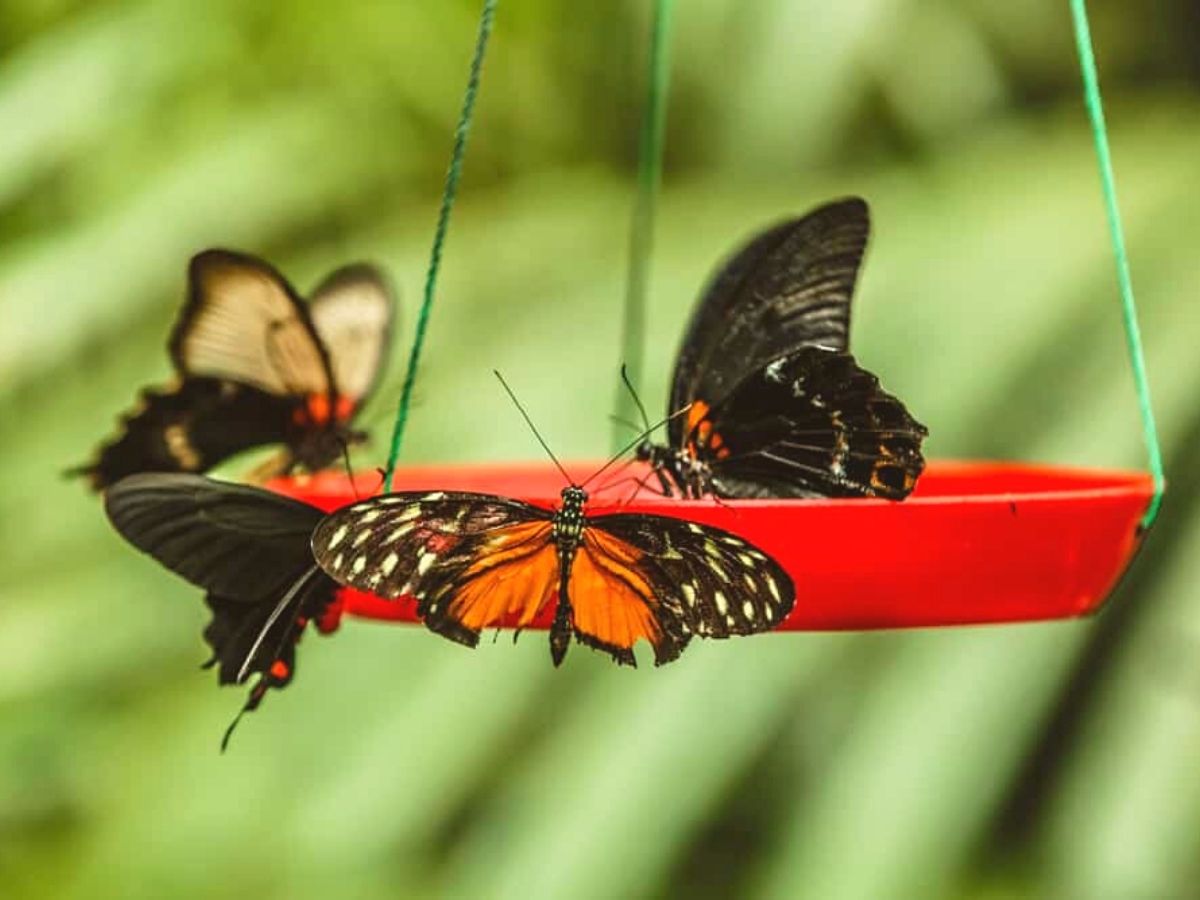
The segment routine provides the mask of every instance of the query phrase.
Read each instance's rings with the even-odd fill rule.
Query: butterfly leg
[[[669,480],[663,469],[656,466],[653,470],[653,475],[657,477],[662,493],[663,497],[673,497],[673,492]]]

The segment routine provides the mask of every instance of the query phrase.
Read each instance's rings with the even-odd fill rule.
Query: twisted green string
[[[393,430],[383,483],[385,490],[391,490],[393,475],[399,455],[420,356],[426,333],[451,212],[455,201],[484,58],[498,0],[485,0],[479,24],[476,42],[461,111],[456,127],[451,159],[447,173],[426,277],[422,304],[420,308]]]
[[[1115,259],[1126,340],[1142,423],[1143,436],[1154,486],[1154,494],[1141,522],[1142,529],[1149,528],[1157,517],[1165,488],[1163,465],[1151,399],[1128,260],[1116,194],[1115,182],[1090,32],[1084,0],[1071,0],[1076,43],[1081,66],[1085,102],[1091,123],[1110,235]]]
[[[643,368],[645,308],[650,259],[652,254],[657,195],[661,181],[669,74],[668,46],[673,0],[655,0],[647,81],[647,101],[639,142],[638,188],[631,225],[629,244],[629,265],[625,289],[621,339],[622,357],[631,385],[640,386]],[[617,384],[616,418],[636,421],[638,412],[624,384]],[[614,452],[627,442],[628,438],[618,421],[614,426],[612,442]]]

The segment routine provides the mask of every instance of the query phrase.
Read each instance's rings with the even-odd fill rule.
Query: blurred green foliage
[[[0,354],[0,895],[5,897],[740,896],[771,898],[1009,897],[1162,898],[1194,896],[1200,873],[1200,487],[1189,465],[1200,430],[1198,333],[1200,104],[1194,4],[1093,2],[1094,29],[1171,488],[1157,531],[1105,612],[1092,622],[883,634],[783,636],[694,646],[672,667],[625,672],[584,651],[553,672],[537,638],[465,651],[417,630],[348,621],[335,638],[306,640],[296,683],[244,723],[227,756],[215,753],[220,732],[242,699],[203,672],[198,593],[139,557],[108,531],[95,499],[57,473],[86,456],[139,386],[167,376],[164,342],[190,253],[214,243],[263,253],[307,286],[332,265],[366,255],[388,264],[403,287],[408,340],[474,28],[476,3],[244,3],[233,0],[1,0],[0,10]],[[686,311],[713,263],[750,229],[844,192],[869,197],[877,226],[856,309],[854,347],[930,427],[932,453],[1136,466],[1143,460],[1094,165],[1082,112],[1066,2],[699,0],[678,5],[666,179],[652,276],[645,393],[659,407]],[[409,461],[530,457],[537,451],[488,372],[502,367],[562,456],[595,457],[606,449],[649,4],[502,3],[405,454]],[[398,346],[389,378],[367,417],[378,439],[361,464],[380,463],[404,354]]]

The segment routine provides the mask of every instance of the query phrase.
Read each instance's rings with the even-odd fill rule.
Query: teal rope
[[[639,142],[638,189],[630,228],[629,263],[624,299],[621,346],[622,357],[631,385],[640,385],[643,368],[645,316],[645,304],[656,213],[656,201],[662,177],[669,70],[668,49],[673,0],[656,0],[653,18],[647,84],[647,99]],[[623,384],[617,384],[616,418],[636,421],[637,409]],[[614,425],[613,444],[614,452],[629,441],[619,422]]]
[[[498,0],[485,0],[479,24],[475,48],[461,110],[456,129],[450,164],[447,173],[425,282],[423,300],[420,308],[393,430],[383,484],[386,490],[391,490],[393,476],[400,451],[403,433],[409,412],[417,368],[426,333],[451,212],[456,198],[468,136],[479,86],[483,62]]]
[[[1151,400],[1129,266],[1116,194],[1115,182],[1090,32],[1084,0],[1071,0],[1076,42],[1081,67],[1085,101],[1092,128],[1111,240],[1115,258],[1127,345],[1142,422],[1143,436],[1154,486],[1153,498],[1144,515],[1141,524],[1143,529],[1149,528],[1157,517],[1165,488],[1163,465]]]

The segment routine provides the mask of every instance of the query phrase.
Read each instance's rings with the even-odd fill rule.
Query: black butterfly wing
[[[588,518],[591,541],[586,542],[587,552],[608,555],[607,568],[614,568],[619,561],[625,570],[649,583],[653,596],[653,611],[665,640],[655,645],[656,665],[677,658],[691,636],[720,638],[757,633],[776,627],[790,612],[796,599],[792,579],[775,560],[741,537],[718,528],[674,518],[643,514],[610,514]],[[594,541],[597,533],[617,539],[625,560],[604,541]],[[580,627],[580,607],[584,600],[573,591],[577,632]],[[615,643],[612,636],[603,632],[587,635],[605,644]],[[598,594],[591,602],[604,603],[606,599]],[[595,621],[605,623],[605,617],[597,615]]]
[[[387,494],[346,507],[326,517],[312,534],[312,551],[320,567],[336,581],[390,599],[411,595],[418,600],[418,612],[429,629],[457,642],[475,647],[482,629],[503,624],[526,626],[547,605],[557,587],[558,568],[549,511],[493,495],[436,491]]]
[[[298,575],[314,565],[308,543],[313,530],[324,514],[315,507],[259,488],[223,482],[192,474],[143,473],[124,479],[105,493],[105,509],[112,524],[126,540],[196,586],[223,596],[252,599],[284,593]]]
[[[720,404],[693,420],[685,441],[694,454],[710,466],[713,493],[729,497],[880,497],[901,500],[911,491],[925,464],[920,447],[928,430],[911,415],[901,401],[881,388],[876,376],[859,366],[850,354],[809,347],[773,361],[744,380]]]
[[[344,418],[349,418],[373,392],[385,368],[395,312],[395,293],[389,278],[380,268],[364,263],[356,263],[339,269],[329,275],[314,291],[309,306],[312,322],[328,354],[338,394],[350,402],[350,410]]]
[[[719,403],[736,384],[774,358],[803,346],[820,346],[839,351],[848,348],[850,304],[869,234],[869,215],[866,201],[853,197],[826,204],[800,218],[779,224],[753,238],[724,265],[703,293],[685,333],[672,381],[670,412],[674,412],[697,400],[709,406]],[[681,446],[684,427],[677,418],[668,425],[671,445]]]
[[[268,689],[286,687],[295,672],[295,647],[308,621],[319,621],[336,597],[336,584],[316,568],[309,545],[313,530],[324,514],[314,507],[258,488],[224,483],[196,475],[150,473],[131,476],[117,483],[105,495],[105,507],[111,523],[127,541],[205,591],[212,618],[203,635],[214,653],[208,665],[217,665],[219,683],[242,683],[251,673],[259,675],[242,712],[256,709]]]
[[[285,442],[291,432],[299,404],[291,398],[273,395],[249,386],[214,378],[187,378],[172,389],[143,391],[138,406],[122,418],[117,436],[100,447],[93,462],[70,472],[88,476],[94,489],[101,490],[127,476],[141,472],[203,472],[249,447]]]

